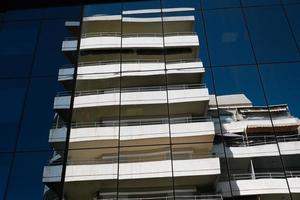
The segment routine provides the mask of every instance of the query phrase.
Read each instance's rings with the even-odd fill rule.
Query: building
[[[11,199],[80,200],[84,199],[99,200],[223,200],[295,200],[300,199],[300,132],[298,82],[300,55],[297,19],[300,3],[286,0],[280,2],[256,1],[219,2],[212,0],[161,0],[157,1],[144,1],[104,3],[65,7],[12,10],[5,10],[1,16],[1,35],[3,46],[0,55],[7,67],[0,76],[0,81],[4,83],[2,110],[7,116],[3,123],[4,128],[8,133],[0,143],[0,166],[4,175],[0,185],[0,199]],[[9,112],[8,108],[14,108],[14,112]],[[17,37],[21,31],[24,37]],[[20,115],[20,120],[12,121]]]

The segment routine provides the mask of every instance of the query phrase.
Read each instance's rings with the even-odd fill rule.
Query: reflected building
[[[296,161],[299,157],[297,150],[299,144],[299,119],[290,115],[287,105],[256,106],[243,94],[213,95],[205,85],[204,76],[206,70],[201,60],[200,34],[196,25],[196,13],[194,8],[188,7],[153,9],[125,6],[121,8],[117,5],[112,7],[98,6],[86,6],[84,16],[81,21],[66,21],[65,26],[75,38],[66,38],[62,44],[62,50],[67,58],[74,64],[61,67],[59,71],[58,80],[68,92],[59,93],[54,99],[55,123],[49,134],[49,144],[56,150],[48,166],[44,166],[43,181],[46,185],[44,199],[57,199],[58,187],[64,182],[64,198],[70,200],[90,199],[95,200],[122,199],[146,200],[187,199],[215,200],[226,199],[289,199],[290,192],[296,195],[300,192],[300,173],[294,170],[298,168]],[[61,150],[67,148],[67,153]]]

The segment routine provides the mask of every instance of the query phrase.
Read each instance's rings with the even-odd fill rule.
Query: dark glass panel
[[[58,18],[62,18],[66,20],[80,20],[81,14],[81,6],[71,6],[67,7],[53,7],[45,9],[45,19]]]
[[[19,150],[45,150],[49,149],[48,139],[49,137],[49,131],[52,126],[54,117],[53,102],[57,91],[62,91],[61,86],[57,81],[57,78],[53,77],[54,78],[35,78],[31,80],[28,96],[26,101],[24,114],[21,126],[21,130],[17,148]]]
[[[242,0],[242,5],[245,6],[254,6],[267,5],[280,4],[280,0],[262,0],[264,1],[258,0]]]
[[[300,107],[299,103],[300,99],[299,88],[300,67],[300,63],[288,63],[284,64],[268,64],[260,66],[260,70],[267,98],[270,105],[274,105],[287,104],[292,115],[300,117]]]
[[[287,13],[288,19],[291,25],[292,29],[293,33],[294,31],[294,36],[295,36],[299,47],[300,43],[300,19],[299,21],[300,15],[300,5],[288,5],[286,6],[285,6]]]
[[[4,200],[4,195],[7,184],[7,181],[9,173],[10,165],[11,167],[12,154],[10,154],[0,153],[0,177],[1,175],[0,184],[0,200]]]
[[[7,200],[27,199],[38,200],[42,199],[44,191],[44,187],[42,176],[43,178],[43,169],[47,162],[47,160],[50,156],[52,152],[36,152],[34,153],[17,153],[15,156],[14,164],[12,168],[12,173],[10,177],[7,193]]]
[[[45,9],[43,8],[39,9],[32,9],[14,10],[10,10],[5,13],[4,19],[5,21],[24,20],[35,20],[42,19],[44,16]]]
[[[34,51],[37,39],[39,23],[35,22],[7,22],[2,24],[2,28],[0,34],[0,44],[1,42],[0,53],[1,64],[0,75],[2,77],[6,77],[8,76],[13,77],[24,76],[28,76],[30,71]]]
[[[287,22],[282,9],[280,6],[269,6],[271,7],[266,7],[246,8],[245,11],[250,33],[252,39],[255,52],[258,62],[275,62],[286,61],[299,60],[300,58],[299,53],[296,47],[295,41],[294,41]]]
[[[249,39],[243,19],[242,14],[240,9],[223,9],[225,10],[205,11],[205,15],[206,27],[208,42],[210,56],[211,58],[212,66],[232,65],[245,64],[250,64],[254,63],[254,60]]]
[[[235,7],[239,7],[240,5],[240,4],[239,0],[202,0],[202,5],[204,9],[209,9],[224,8]]]
[[[39,38],[35,60],[33,68],[33,76],[39,76],[46,75],[57,76],[59,67],[65,64],[68,64],[68,60],[64,56],[62,50],[62,42],[65,36],[69,36],[65,26],[65,20],[50,20],[48,21],[43,21]]]
[[[0,103],[0,113],[2,113],[0,120],[2,130],[0,136],[1,137],[0,142],[0,151],[10,151],[14,148],[16,141],[15,142],[18,129],[19,122],[23,106],[24,98],[27,85],[27,80],[19,79],[20,80],[8,79],[0,80],[0,88],[1,96]]]
[[[200,9],[200,0],[162,0],[162,4],[163,12],[168,10],[163,10],[167,8],[180,9],[186,9],[181,11],[185,11],[198,10]]]

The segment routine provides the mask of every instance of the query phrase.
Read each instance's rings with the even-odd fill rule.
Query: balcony
[[[238,174],[233,174],[231,178],[230,185],[231,183],[232,192],[234,196],[258,195],[267,194],[288,194],[289,192],[286,179],[285,178],[285,174],[281,172],[270,172],[272,173]],[[292,193],[300,193],[300,171],[287,171],[286,174],[290,189]],[[230,187],[229,185],[229,181],[222,181],[217,184],[217,191],[225,197],[231,197]]]
[[[153,144],[168,144],[170,141],[170,135],[173,144],[203,142],[202,146],[203,152],[210,152],[212,148],[214,136],[214,124],[210,119],[202,118],[174,118],[170,119],[170,132],[169,129],[169,121],[166,117],[162,119],[127,120],[118,121],[96,122],[72,123],[71,134],[70,133],[69,146],[71,148],[84,148],[102,147],[106,146],[110,147],[118,145],[119,133],[120,135],[120,144],[123,146]],[[60,143],[65,142],[67,130],[65,126],[60,128],[50,129],[49,142],[54,148],[59,148]]]
[[[90,112],[89,116],[113,117],[117,117],[117,113],[113,114],[117,106],[122,105],[122,109],[135,109],[135,113],[129,111],[124,113],[124,117],[130,117],[128,116],[136,117],[145,116],[145,114],[154,115],[166,115],[166,104],[169,103],[170,114],[184,114],[189,113],[195,115],[203,115],[206,113],[209,99],[208,89],[202,84],[188,84],[186,85],[178,85],[160,86],[142,87],[122,88],[122,90],[116,88],[100,90],[80,91],[76,91],[73,108],[77,110],[75,115],[73,115],[75,121],[96,121],[96,119],[90,118],[83,119],[84,114],[79,111]],[[58,94],[54,101],[54,109],[56,109],[59,114],[70,109],[70,102],[71,98],[70,94],[65,92]],[[100,109],[107,109],[104,111]]]
[[[272,122],[270,118],[266,117],[246,118],[242,120],[238,121],[231,120],[227,122],[222,122],[222,129],[223,133],[236,133],[247,132],[248,135],[258,134],[262,133],[266,134],[267,133],[272,134],[281,132],[287,132],[296,131],[300,124],[299,119],[291,116],[288,117],[272,118]],[[220,129],[216,131],[220,132]]]
[[[279,156],[279,151],[281,155],[287,155],[300,154],[300,135],[296,134],[289,134],[281,136],[277,136],[278,145],[277,147],[276,140],[274,136],[252,136],[247,138],[247,140],[244,138],[239,138],[231,139],[226,141],[225,152],[226,150],[226,156],[230,158],[237,158],[256,157]],[[214,147],[214,153],[220,157],[225,157],[224,152],[223,146],[217,143]],[[279,146],[279,150],[278,150],[278,146]]]
[[[220,173],[220,165],[219,158],[205,157],[193,154],[193,156],[185,159],[175,160],[172,163],[171,160],[165,160],[143,161],[147,155],[134,158],[137,161],[129,162],[125,162],[121,161],[119,165],[119,174],[117,177],[118,167],[116,158],[111,158],[110,161],[98,160],[86,161],[69,161],[66,170],[65,182],[90,181],[95,181],[90,184],[94,184],[98,181],[113,180],[120,179],[118,180],[136,181],[138,180],[142,183],[148,179],[158,179],[163,180],[172,177],[172,173],[176,178],[186,180],[185,185],[189,185],[190,182],[207,185],[213,184],[215,180]],[[43,182],[49,183],[54,182],[59,182],[61,178],[61,165],[44,166]],[[195,179],[187,179],[191,176],[195,177]],[[173,174],[172,172],[172,165],[173,166]],[[133,158],[130,157],[131,161]]]
[[[179,84],[183,82],[182,76],[184,76],[185,82],[192,83],[201,83],[202,81],[205,70],[202,63],[199,59],[191,59],[171,60],[166,63],[160,60],[150,59],[137,60],[136,58],[131,60],[122,60],[122,62],[118,60],[91,62],[85,62],[79,63],[77,74],[77,83],[78,81],[81,90],[90,88],[94,85],[113,85],[117,82],[119,82],[119,78],[122,72],[122,78],[123,80],[122,85],[128,86],[140,83],[150,83],[159,81],[165,84],[160,80],[165,80],[165,73],[168,73],[168,83],[175,84]],[[58,81],[61,81],[64,85],[73,80],[74,72],[74,65],[65,65],[60,68],[59,72]]]
[[[154,33],[142,33],[124,34],[122,35],[118,32],[94,32],[92,33],[86,33],[82,34],[81,38],[81,42],[80,49],[82,50],[105,49],[114,49],[125,48],[147,48],[180,47],[199,47],[199,42],[198,38],[197,33],[191,32],[167,33],[168,34]]]

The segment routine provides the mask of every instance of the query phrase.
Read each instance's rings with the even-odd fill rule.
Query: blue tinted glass
[[[19,122],[21,114],[26,89],[27,81],[22,79],[18,80],[8,79],[6,80],[0,80],[0,91],[1,95],[0,102],[0,113],[2,113],[0,117],[0,124],[1,128],[0,137],[0,151],[10,151],[14,148],[17,132]]]
[[[56,76],[51,78],[35,78],[31,80],[31,82],[25,107],[24,115],[21,126],[21,130],[17,147],[18,150],[42,150],[49,149],[48,136],[49,138],[49,131],[52,125],[53,121],[54,114],[53,109],[53,102],[57,91],[62,91],[62,86],[58,82]]]
[[[252,6],[265,5],[280,4],[280,0],[242,0],[242,5],[245,6]]]
[[[72,6],[68,7],[54,7],[45,9],[45,19],[54,18],[63,18],[67,20],[80,20],[81,14],[81,6]]]
[[[37,51],[33,68],[33,76],[40,75],[52,75],[57,76],[58,72],[58,68],[62,65],[68,63],[68,60],[64,56],[63,52],[61,50],[61,45],[65,35],[66,37],[68,33],[64,25],[65,21],[63,20],[51,20],[43,22],[39,38],[38,46],[37,47]]]
[[[13,155],[9,154],[0,153],[0,185],[0,200],[4,199],[4,194],[7,183],[8,176],[9,170],[11,164],[12,156]]]
[[[94,5],[88,5],[84,6],[84,14],[82,14],[86,17],[90,16],[99,15],[101,14],[104,15],[121,14],[122,8],[122,4],[105,4],[105,6],[102,5],[104,4],[96,4]]]
[[[243,20],[242,15],[240,9],[225,9],[223,10],[205,11],[205,17],[207,34],[209,50],[211,61],[213,66],[228,65],[247,64],[251,64],[255,62],[253,57],[250,43]]]
[[[254,105],[258,106],[262,106],[266,105],[266,103],[260,82],[258,72],[256,66],[245,66],[241,67],[219,67],[213,68],[214,79],[215,83],[216,93],[218,95],[225,95],[242,94],[246,96]]]
[[[300,1],[300,0],[283,0],[281,1],[285,4],[294,3],[299,3]]]
[[[180,33],[180,32],[187,33],[196,33],[199,41],[199,46],[191,48],[191,54],[190,56],[194,57],[193,53],[198,53],[197,57],[200,58],[203,63],[204,66],[207,67],[209,63],[207,48],[204,31],[203,24],[202,16],[200,11],[196,11],[198,12],[179,12],[165,13],[163,14],[164,28],[164,32],[167,33],[177,32]],[[187,20],[179,25],[177,24],[179,24],[178,20],[177,22],[173,23],[168,20],[173,17],[176,17]],[[185,54],[182,55],[178,54],[178,58],[176,59],[185,59],[189,57]],[[166,58],[168,61],[168,54]],[[178,25],[174,26],[175,23]],[[186,21],[189,19],[189,22]]]
[[[240,5],[240,4],[239,0],[202,0],[202,5],[204,9],[207,9],[222,8],[235,7],[239,7]]]
[[[124,3],[123,6],[123,13],[127,11],[137,10],[154,9],[160,9],[155,11],[158,12],[160,12],[161,6],[160,1],[142,1],[140,2],[136,2]],[[153,11],[154,10],[150,11],[153,12]]]
[[[1,62],[0,75],[1,77],[5,77],[9,76],[14,77],[21,76],[25,76],[29,75],[30,70],[32,62],[33,54],[37,39],[39,23],[35,22],[9,22],[3,24],[0,34],[0,58]]]
[[[50,159],[51,152],[38,152],[36,153],[17,153],[15,156],[14,164],[12,168],[12,173],[10,177],[7,193],[7,200],[27,199],[34,200],[39,200],[43,199],[44,185],[42,181],[43,172],[43,168],[46,164],[49,157]]]
[[[180,8],[188,10],[186,11],[193,10],[199,10],[200,8],[200,0],[163,0],[162,3],[162,8]]]
[[[298,60],[300,57],[294,41],[282,9],[280,6],[273,6],[271,7],[266,7],[246,8],[245,10],[250,32],[258,62],[274,62],[285,61]]]
[[[27,20],[42,19],[44,17],[44,13],[45,9],[26,9],[22,10],[15,10],[7,11],[5,14],[4,20],[10,21],[11,20]]]
[[[286,7],[286,9],[288,18],[297,41],[298,45],[300,45],[300,13],[300,5],[289,5],[284,7]]]
[[[268,64],[260,66],[260,70],[268,101],[268,103],[272,105],[279,104],[287,104],[292,115],[300,117],[300,107],[299,103],[300,99],[299,88],[300,66],[300,63],[294,63],[292,64]]]

